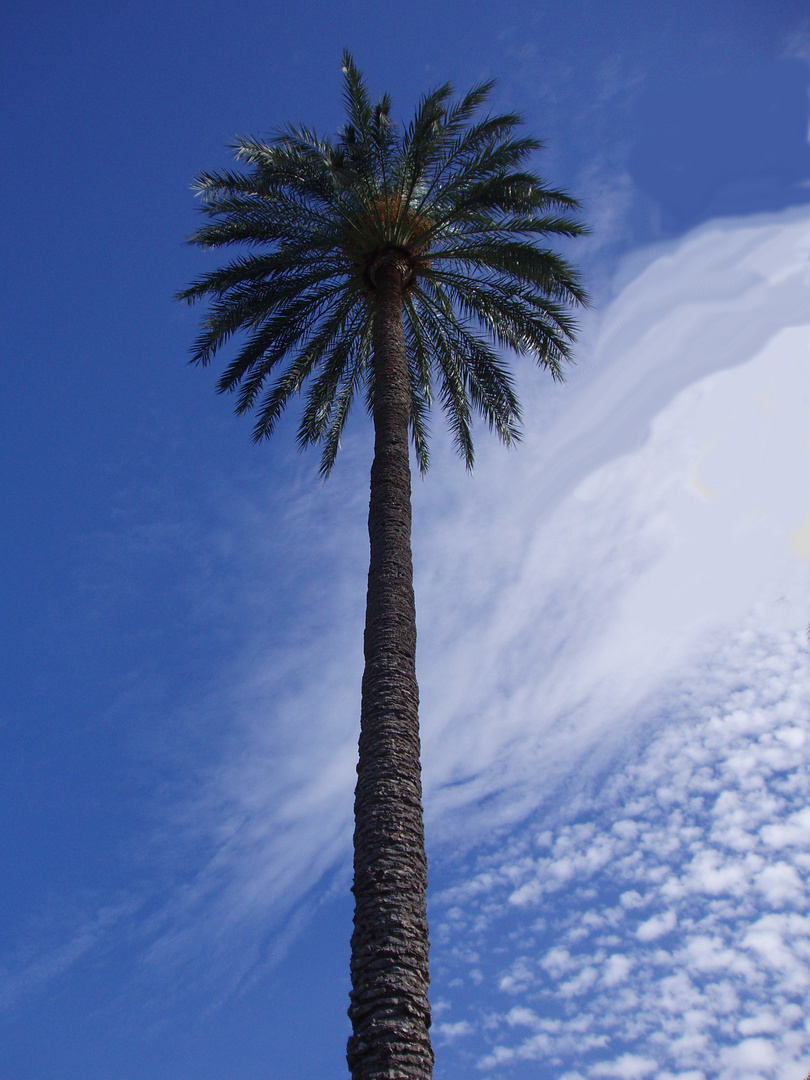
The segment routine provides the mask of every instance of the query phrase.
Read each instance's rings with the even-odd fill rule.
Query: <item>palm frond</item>
[[[301,394],[304,402],[298,432],[299,445],[321,444],[321,473],[331,470],[354,398],[361,393],[370,411],[376,391],[371,337],[376,313],[374,267],[390,251],[403,266],[402,307],[408,368],[410,434],[420,471],[429,465],[429,415],[435,393],[446,413],[456,447],[470,468],[473,462],[472,419],[476,413],[508,444],[519,438],[520,411],[504,350],[529,356],[559,379],[570,359],[576,330],[572,309],[589,301],[576,271],[547,245],[556,237],[576,237],[588,231],[579,218],[579,202],[532,171],[531,161],[543,144],[521,131],[522,118],[516,113],[482,114],[495,84],[481,82],[456,99],[449,83],[424,93],[404,130],[394,120],[388,94],[373,103],[362,75],[348,50],[342,60],[345,123],[332,138],[301,125],[282,126],[268,140],[242,135],[232,146],[242,169],[201,172],[194,183],[203,220],[188,242],[204,248],[242,248],[242,254],[189,284],[176,297],[189,303],[209,302],[190,359],[204,366],[227,347],[234,349],[216,385],[220,393],[234,393],[237,413],[255,412],[254,439],[269,438],[291,399]]]

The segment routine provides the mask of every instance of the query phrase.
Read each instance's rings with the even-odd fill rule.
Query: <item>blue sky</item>
[[[787,1080],[808,1071],[810,955],[809,689],[810,435],[810,23],[804,3],[625,3],[413,3],[405,10],[368,4],[27,4],[6,15],[3,46],[5,239],[3,251],[2,593],[0,912],[0,1074],[9,1080],[207,1080],[344,1075],[348,981],[350,821],[361,664],[369,436],[359,415],[326,486],[317,477],[317,455],[298,456],[288,425],[261,448],[213,391],[215,375],[186,365],[199,314],[172,303],[171,295],[211,262],[182,243],[197,221],[189,183],[199,170],[227,164],[229,140],[299,119],[329,132],[340,123],[340,54],[348,45],[374,92],[390,91],[403,118],[427,86],[498,78],[494,107],[519,110],[546,145],[537,168],[582,199],[593,234],[570,247],[594,298],[568,382],[560,388],[519,366],[527,425],[523,447],[507,453],[480,430],[475,476],[455,460],[436,416],[432,474],[415,485],[415,544],[438,1078]]]

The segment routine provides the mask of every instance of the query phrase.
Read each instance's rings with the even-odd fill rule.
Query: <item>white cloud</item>
[[[573,764],[579,750],[611,741],[615,716],[628,718],[641,697],[685,659],[712,628],[736,623],[758,600],[773,605],[772,616],[784,625],[806,626],[802,523],[810,506],[807,344],[810,339],[810,227],[796,214],[738,228],[708,227],[654,261],[616,300],[594,341],[590,372],[543,435],[530,435],[510,479],[488,453],[471,497],[463,502],[447,477],[417,495],[427,514],[419,537],[422,633],[426,779],[432,828],[450,828],[452,807],[463,807],[465,830],[476,799],[488,794],[487,828],[495,811],[520,816]],[[776,769],[784,756],[782,744],[766,749]],[[563,877],[570,867],[559,860],[555,869]]]
[[[796,948],[806,935],[800,924],[757,924],[770,914],[801,915],[806,864],[807,656],[804,633],[810,614],[810,217],[793,211],[775,217],[710,225],[641,259],[604,315],[587,326],[578,369],[565,389],[521,375],[528,424],[525,445],[514,456],[483,441],[476,476],[471,481],[438,443],[434,474],[415,488],[414,529],[427,825],[433,852],[464,851],[497,833],[501,852],[448,890],[438,921],[448,941],[483,939],[497,917],[536,920],[563,899],[579,915],[541,955],[561,958],[556,968],[539,963],[541,954],[513,948],[495,976],[472,946],[462,950],[466,985],[478,971],[482,993],[498,983],[511,995],[543,994],[550,979],[564,1002],[605,1001],[605,1014],[630,1040],[648,1037],[654,1000],[712,1015],[735,1007],[742,979],[794,996],[804,986],[808,967]],[[204,953],[241,979],[259,962],[258,928],[276,930],[317,884],[348,863],[361,656],[363,577],[364,548],[360,452],[349,437],[334,481],[317,496],[329,502],[330,528],[310,495],[285,524],[306,603],[288,648],[257,633],[240,670],[213,673],[209,700],[188,703],[188,714],[239,719],[218,760],[197,773],[194,797],[175,806],[165,840],[195,851],[194,865],[148,927],[156,966]],[[264,519],[238,536],[252,574],[266,552]],[[704,1068],[685,1044],[667,1067],[676,1072]],[[612,1038],[599,1024],[575,1042],[580,1050]],[[676,954],[687,966],[681,983],[661,978]],[[528,819],[535,835],[504,839],[511,828]],[[573,1019],[561,1033],[535,1032],[565,1045]],[[315,560],[327,550],[328,587]],[[317,521],[318,544],[306,543],[307,528]],[[539,1043],[525,1044],[525,1061],[540,1052]]]
[[[762,1075],[763,1070],[769,1072],[778,1062],[779,1057],[777,1048],[768,1040],[760,1038],[750,1038],[744,1040],[735,1047],[725,1049],[722,1053],[722,1060],[726,1067],[736,1074],[743,1070],[749,1074]]]
[[[670,910],[658,915],[654,916],[639,925],[636,931],[636,935],[640,941],[647,942],[657,939],[673,930],[676,926],[677,918],[674,911]]]
[[[602,1076],[615,1077],[621,1080],[641,1080],[655,1071],[658,1066],[654,1060],[630,1054],[625,1054],[611,1062],[602,1062],[595,1065],[590,1069],[590,1074],[594,1076]]]
[[[783,1024],[782,1020],[771,1012],[762,1012],[753,1017],[744,1017],[737,1025],[738,1029],[742,1035],[749,1036],[753,1035],[777,1033],[782,1030]]]
[[[463,807],[463,828],[475,827],[470,801],[485,794],[480,834],[528,815],[530,820],[434,904],[458,904],[458,934],[474,934],[485,977],[477,998],[490,1004],[499,984],[511,1000],[478,1064],[522,1077],[521,1061],[543,1061],[553,1074],[598,1075],[593,1070],[640,1069],[664,1078],[785,1079],[810,1048],[804,1020],[810,975],[808,908],[810,762],[806,734],[810,687],[805,628],[810,617],[810,364],[810,227],[805,213],[706,228],[660,255],[618,298],[603,323],[597,355],[606,367],[578,389],[577,408],[562,413],[537,447],[534,472],[520,475],[522,518],[510,510],[508,484],[496,527],[508,522],[504,557],[493,540],[494,578],[514,581],[486,606],[487,569],[473,553],[478,620],[454,637],[445,596],[443,667],[425,681],[443,679],[442,733],[429,728],[429,792],[448,834],[454,806]],[[467,511],[464,535],[486,537],[491,527]],[[491,694],[501,664],[510,693]]]
[[[613,987],[626,981],[633,965],[633,959],[623,954],[613,954],[608,958],[603,967],[602,976],[602,980],[605,986]]]
[[[810,847],[810,808],[804,808],[791,815],[783,822],[762,826],[761,837],[766,844],[777,849],[788,846],[800,846],[805,849]],[[791,744],[795,747],[803,745],[803,740],[793,739]],[[786,730],[794,731],[799,735],[805,735],[799,728]],[[785,738],[782,733],[777,733],[777,737]]]
[[[434,1028],[444,1042],[451,1042],[463,1037],[471,1035],[474,1029],[470,1022],[465,1020],[461,1020],[454,1023],[440,1023]]]
[[[810,902],[796,858],[803,853],[798,845],[771,846],[771,827],[801,815],[810,795],[810,749],[803,741],[776,739],[787,717],[800,715],[810,702],[810,662],[802,633],[786,631],[752,633],[757,616],[704,660],[714,679],[714,700],[702,700],[708,677],[696,667],[696,693],[683,696],[676,681],[656,702],[655,728],[643,751],[607,773],[600,787],[561,816],[539,853],[533,850],[534,819],[513,833],[508,867],[497,850],[478,864],[487,888],[467,896],[459,931],[466,934],[482,910],[488,911],[488,927],[471,941],[492,962],[519,948],[519,964],[511,969],[510,1004],[494,1030],[501,1066],[516,1071],[529,1050],[527,1039],[513,1039],[524,1026],[537,1031],[551,1017],[558,1026],[546,1029],[546,1061],[582,1075],[636,1061],[655,1063],[655,1076],[722,1075],[724,1080],[781,1077],[788,1064],[810,1054],[810,1034],[804,1027],[810,982]],[[546,890],[548,853],[563,852],[575,868],[564,892]],[[582,857],[601,837],[612,837],[613,858],[603,865]],[[525,906],[509,904],[516,878],[525,886],[539,882]],[[743,852],[722,840],[744,826],[750,830],[751,846]],[[790,758],[776,767],[762,750],[777,742],[790,748]],[[491,1005],[494,986],[490,975],[477,997]],[[639,828],[614,830],[615,821],[627,821],[631,806]],[[545,930],[532,927],[534,905],[542,905]],[[577,1043],[572,1030],[585,1021],[588,1039]],[[596,1053],[600,1037],[613,1055]]]

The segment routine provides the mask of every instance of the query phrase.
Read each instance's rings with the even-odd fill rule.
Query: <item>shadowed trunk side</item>
[[[374,267],[375,301],[373,348],[375,453],[372,467],[369,518],[370,556],[367,601],[358,776],[355,799],[354,874],[355,913],[351,964],[352,988],[349,1012],[353,1027],[346,1054],[353,1080],[430,1080],[434,1058],[428,1032],[430,1023],[426,889],[427,879],[422,815],[418,693],[415,671],[416,630],[411,545],[411,496],[408,435],[410,393],[402,316],[402,283],[408,267],[392,252],[382,256]]]

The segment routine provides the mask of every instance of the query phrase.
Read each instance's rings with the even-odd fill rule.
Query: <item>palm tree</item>
[[[321,473],[329,475],[352,402],[360,394],[375,426],[369,517],[370,548],[358,771],[355,804],[351,1019],[347,1058],[354,1080],[424,1080],[431,1075],[426,866],[422,817],[415,614],[412,578],[409,433],[421,473],[428,468],[427,414],[436,392],[447,414],[457,450],[472,468],[471,416],[478,412],[507,445],[519,439],[519,406],[502,349],[530,355],[558,380],[574,340],[571,306],[587,301],[576,274],[564,260],[543,246],[548,236],[576,236],[586,230],[574,215],[579,204],[525,168],[540,142],[515,134],[521,118],[515,114],[477,116],[494,84],[479,84],[457,101],[447,84],[423,96],[407,130],[393,122],[388,95],[373,105],[350,54],[343,54],[345,124],[333,140],[301,127],[285,127],[268,142],[242,137],[234,147],[247,172],[203,173],[195,183],[207,219],[190,240],[203,248],[242,244],[248,250],[179,293],[181,300],[211,300],[191,360],[205,366],[234,334],[239,347],[218,382],[218,391],[236,393],[236,413],[255,412],[254,440],[268,439],[292,396],[305,395],[297,441],[322,446]]]

